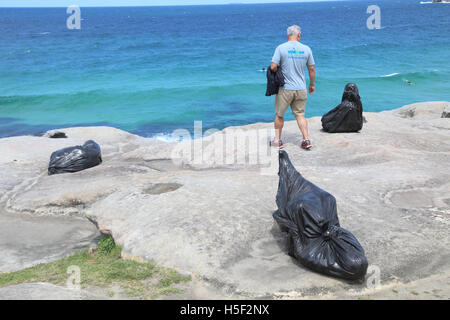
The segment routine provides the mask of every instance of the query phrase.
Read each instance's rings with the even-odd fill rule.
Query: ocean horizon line
[[[244,2],[232,3],[222,3],[200,4],[167,4],[137,5],[106,5],[102,6],[92,5],[79,5],[79,7],[88,8],[134,8],[161,7],[187,7],[214,6],[227,6],[232,5],[238,6],[243,5],[273,5],[280,4],[284,5],[289,4],[312,3],[323,2],[357,2],[370,1],[368,0],[306,0],[308,1],[289,2],[291,1],[279,2],[252,2],[248,3]],[[0,4],[0,9],[49,9],[66,8],[69,7],[64,5],[58,6],[1,6]],[[388,1],[386,0],[380,0],[383,1]]]

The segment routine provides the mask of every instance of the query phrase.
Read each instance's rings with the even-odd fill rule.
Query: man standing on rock
[[[275,128],[275,138],[270,144],[282,148],[283,144],[281,139],[282,129],[284,125],[284,114],[290,105],[303,137],[301,148],[309,150],[312,146],[308,136],[308,124],[305,118],[305,110],[307,98],[305,75],[305,68],[307,65],[310,79],[309,92],[312,95],[315,91],[315,64],[312,52],[310,48],[300,42],[301,30],[299,26],[294,25],[287,28],[287,35],[288,41],[278,46],[275,51],[270,68],[274,73],[280,68],[285,80],[285,85],[280,88],[275,100],[275,106],[276,112],[274,124]]]

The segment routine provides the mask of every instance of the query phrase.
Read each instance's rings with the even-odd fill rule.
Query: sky
[[[96,7],[103,6],[139,6],[172,5],[191,5],[214,4],[243,3],[269,3],[292,2],[311,2],[328,1],[326,0],[0,0],[0,7],[67,7],[71,5],[77,5],[81,7],[96,6]]]

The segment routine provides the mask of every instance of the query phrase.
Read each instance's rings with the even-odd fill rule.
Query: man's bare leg
[[[306,118],[303,116],[296,116],[297,123],[300,130],[302,134],[303,138],[303,140],[309,140],[308,131],[308,124]]]
[[[275,137],[273,141],[275,143],[279,142],[281,139],[282,130],[284,125],[284,118],[279,116],[276,113],[274,122],[275,132]]]

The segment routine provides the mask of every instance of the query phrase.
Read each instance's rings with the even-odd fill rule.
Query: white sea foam
[[[393,74],[389,74],[381,76],[382,77],[392,77],[400,74],[398,73],[391,73]]]
[[[176,138],[172,136],[174,135],[170,134],[163,133],[159,133],[150,137],[152,138],[160,141],[167,142],[175,142],[180,141]]]

